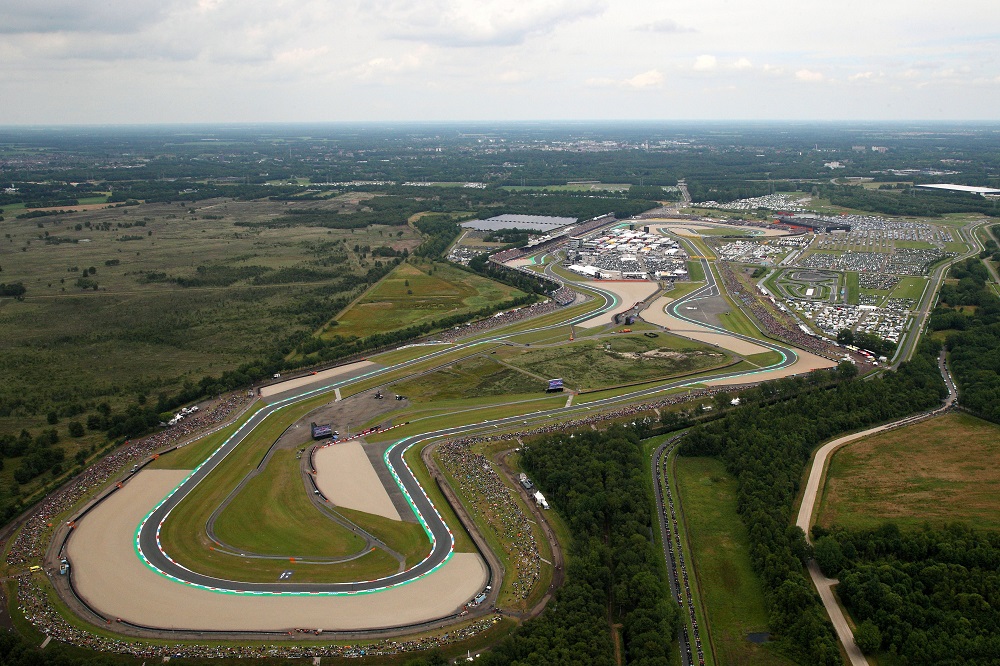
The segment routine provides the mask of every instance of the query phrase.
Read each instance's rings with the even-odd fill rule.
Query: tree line
[[[875,529],[861,530],[817,530],[816,558],[825,574],[839,577],[838,594],[857,623],[855,639],[859,647],[868,654],[883,653],[890,663],[912,666],[962,664],[979,665],[996,664],[1000,654],[1000,533],[977,530],[959,523],[936,528],[927,526],[911,531],[902,531],[894,524],[888,523]]]
[[[752,404],[731,411],[727,416],[693,429],[681,445],[680,454],[720,458],[738,481],[737,510],[749,533],[751,562],[763,585],[771,633],[785,651],[804,664],[821,665],[841,664],[835,635],[803,566],[810,554],[803,532],[792,524],[792,508],[802,474],[813,450],[823,441],[841,433],[894,419],[939,404],[946,391],[936,365],[937,346],[924,340],[913,360],[880,378],[846,380],[826,390],[804,393],[787,401],[769,405]]]
[[[670,665],[679,623],[677,607],[667,589],[662,553],[653,545],[653,501],[648,462],[637,434],[619,426],[604,432],[586,431],[553,435],[530,441],[523,449],[522,464],[568,524],[573,535],[566,567],[566,580],[540,617],[525,624],[478,659],[488,666],[523,664],[568,664],[612,666],[616,661],[610,625],[621,624],[622,663],[649,666]]]
[[[948,275],[958,283],[946,283],[941,289],[938,307],[933,312],[929,324],[931,329],[945,332],[950,365],[958,386],[961,407],[982,418],[1000,424],[1000,299],[989,286],[989,273],[980,259],[971,258],[953,265]]]

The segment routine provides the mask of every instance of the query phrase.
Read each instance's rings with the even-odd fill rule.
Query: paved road
[[[935,268],[919,303],[908,333],[893,358],[891,367],[894,369],[911,358],[928,319],[937,301],[938,292],[947,274],[948,269],[954,264],[977,254],[981,251],[983,247],[977,236],[976,231],[979,227],[987,223],[987,220],[980,220],[960,228],[960,233],[966,235],[969,242],[973,249],[940,264]]]
[[[815,454],[795,525],[805,532],[807,540],[812,543],[810,532],[813,516],[825,479],[825,470],[830,456],[838,449],[847,444],[862,438],[919,421],[941,413],[950,408],[958,397],[954,382],[946,366],[944,352],[939,357],[938,363],[948,389],[948,395],[943,405],[932,412],[904,418],[891,423],[872,428],[835,439],[822,446]],[[832,586],[838,583],[836,579],[826,578],[814,561],[810,561],[808,569],[839,638],[844,646],[852,666],[867,666],[868,663],[860,649],[855,644],[852,631],[843,613],[832,592]]]
[[[207,460],[195,470],[145,518],[137,531],[136,539],[137,551],[148,565],[167,577],[189,584],[214,590],[244,593],[300,593],[346,594],[381,589],[406,582],[427,574],[444,564],[451,557],[454,538],[402,457],[411,446],[436,438],[460,435],[524,423],[526,416],[522,415],[430,432],[401,440],[387,450],[385,458],[388,466],[432,542],[431,554],[412,569],[376,580],[342,583],[249,583],[224,580],[192,572],[180,565],[164,552],[159,541],[159,531],[170,512],[200,483],[267,417],[290,405],[322,392],[328,392],[354,381],[398,370],[459,349],[500,341],[510,336],[564,326],[593,316],[589,313],[561,323],[511,334],[488,337],[431,353],[423,357],[382,369],[276,401],[260,410]],[[533,413],[527,416],[532,420],[574,414],[585,414],[591,410],[632,402],[661,393],[667,389],[690,385],[692,380],[681,380],[664,385],[635,391],[625,395],[591,402],[583,406],[558,408]],[[612,293],[586,284],[577,286],[591,291],[604,299],[603,312],[617,307],[619,301]],[[744,372],[721,373],[717,378],[741,376]]]
[[[672,493],[665,474],[665,465],[668,455],[680,442],[682,436],[676,436],[661,444],[654,452],[650,462],[664,557],[667,566],[669,589],[680,609],[683,622],[678,631],[678,637],[682,666],[693,666],[697,655],[698,664],[704,664],[704,653],[694,608],[693,599],[679,532],[677,514]],[[695,641],[692,647],[692,635]]]

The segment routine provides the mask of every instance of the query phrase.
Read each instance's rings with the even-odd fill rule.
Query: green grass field
[[[431,546],[428,536],[419,523],[393,520],[377,515],[344,507],[336,507],[333,511],[380,540],[393,550],[405,557],[406,566],[410,567],[425,559],[430,552]]]
[[[503,349],[497,355],[508,363],[542,377],[562,377],[566,385],[578,389],[590,389],[651,380],[718,366],[727,362],[728,358],[715,349],[677,336],[661,333],[657,339],[638,335],[626,335],[579,341],[557,347],[527,350]]]
[[[311,503],[299,471],[295,452],[290,450],[277,450],[262,473],[251,479],[220,514],[215,523],[216,534],[222,541],[239,550],[260,554],[308,557],[340,557],[360,551],[365,543],[361,538],[346,528],[323,516]]]
[[[695,282],[704,282],[706,279],[705,273],[701,262],[697,260],[691,260],[687,262],[690,281]]]
[[[406,395],[416,402],[432,402],[476,396],[496,396],[541,392],[546,386],[545,381],[531,376],[502,364],[488,357],[473,357],[432,373],[403,381],[393,385],[393,391]]]
[[[321,334],[323,338],[356,336],[362,337],[401,329],[412,325],[427,324],[447,316],[465,313],[492,306],[524,294],[517,289],[441,263],[436,264],[407,262],[402,264],[337,317],[335,326],[328,326]]]
[[[766,644],[759,645],[746,640],[750,633],[767,632],[767,616],[761,585],[751,566],[747,531],[736,511],[736,480],[727,473],[722,462],[708,458],[688,458],[677,456],[674,469],[677,491],[680,495],[690,553],[689,566],[694,568],[708,616],[707,624],[720,666],[792,666],[790,662]]]
[[[846,277],[847,297],[848,304],[857,305],[859,301],[859,296],[861,292],[860,285],[859,273],[855,271],[850,271],[845,273]]]
[[[917,527],[927,522],[938,525],[950,522],[964,521],[983,529],[1000,530],[1000,426],[962,413],[953,413],[863,439],[847,445],[835,453],[829,464],[826,482],[816,523],[828,527],[835,524],[850,528],[872,528],[890,520],[904,527]]]
[[[890,298],[907,298],[917,301],[921,298],[929,281],[921,277],[916,277],[910,276],[908,277],[902,277],[897,285],[890,294]]]

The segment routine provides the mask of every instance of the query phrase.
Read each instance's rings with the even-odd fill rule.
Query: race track
[[[454,352],[504,340],[521,332],[476,339],[389,367],[356,365],[331,370],[328,376],[335,381],[318,386],[314,375],[300,389],[283,390],[191,473],[138,473],[124,488],[82,520],[69,543],[72,573],[82,596],[99,611],[147,626],[200,630],[236,628],[264,631],[274,627],[322,625],[327,630],[404,625],[450,614],[480,591],[488,578],[479,555],[455,553],[451,533],[402,457],[409,448],[436,439],[518,426],[525,422],[526,414],[419,434],[399,440],[387,449],[384,460],[432,544],[429,556],[408,570],[376,580],[339,583],[283,582],[255,583],[224,580],[190,571],[165,553],[158,538],[161,525],[172,510],[228,456],[264,419],[301,400]],[[577,406],[563,407],[527,414],[533,420],[569,417],[658,396],[667,390],[714,381],[753,382],[755,374],[790,368],[798,358],[797,352],[776,343],[756,340],[720,329],[714,332],[779,352],[783,359],[773,366],[753,372],[723,372],[707,377],[669,382]],[[597,314],[621,310],[621,296],[593,284],[574,285],[605,299]],[[708,285],[670,304],[671,315],[689,322],[676,308],[689,300],[718,292],[713,279]],[[161,610],[170,607],[170,613],[143,611],[129,587],[139,581],[150,588],[142,597]],[[592,312],[530,331],[545,330],[582,322],[596,315]],[[249,610],[265,597],[275,610],[259,613]],[[109,584],[110,576],[129,581],[129,586]],[[398,614],[386,620],[385,608],[396,608]],[[115,544],[113,553],[97,546]]]

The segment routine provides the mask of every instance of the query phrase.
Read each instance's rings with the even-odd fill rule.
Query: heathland
[[[857,441],[836,452],[831,460],[817,523],[827,528],[838,526],[851,529],[874,528],[888,520],[905,527],[965,521],[979,528],[1000,528],[1000,426],[966,414],[954,413],[883,433]]]

